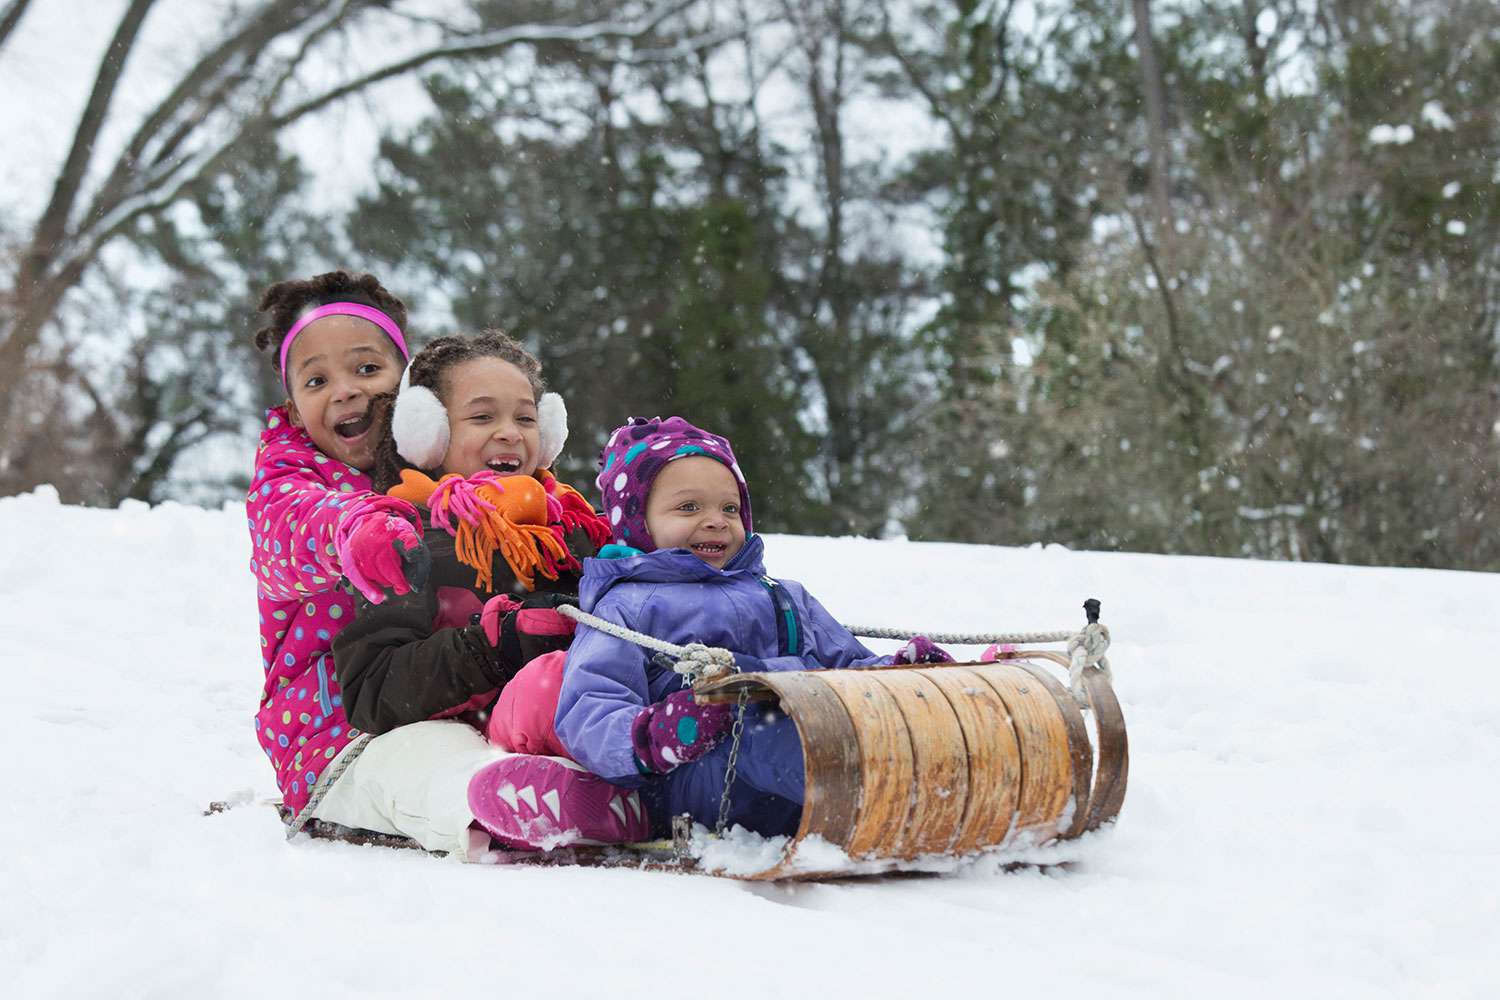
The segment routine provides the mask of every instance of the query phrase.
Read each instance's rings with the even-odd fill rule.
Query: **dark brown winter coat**
[[[334,638],[333,652],[345,713],[354,726],[377,735],[409,723],[485,712],[492,706],[500,690],[525,662],[507,663],[485,635],[479,617],[485,601],[499,592],[523,597],[527,592],[498,550],[492,561],[493,591],[476,582],[476,568],[458,561],[454,537],[442,528],[428,526],[423,537],[431,555],[431,575],[424,588],[374,604],[355,594],[355,619]],[[578,573],[564,568],[554,581],[538,575],[535,591],[577,594]],[[586,531],[578,527],[564,537],[568,548],[577,561],[594,554],[596,547]],[[424,524],[430,522],[426,509],[422,510]]]

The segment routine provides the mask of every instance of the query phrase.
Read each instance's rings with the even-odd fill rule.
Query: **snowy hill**
[[[7,821],[0,828],[0,961],[14,997],[266,997],[306,989],[323,996],[671,997],[810,996],[1239,996],[1480,997],[1500,983],[1500,811],[1492,762],[1500,758],[1500,575],[775,536],[767,540],[771,572],[802,580],[844,621],[954,630],[1074,627],[1084,597],[1101,597],[1132,748],[1130,791],[1118,827],[1068,846],[1069,867],[781,887],[630,871],[463,866],[417,854],[305,841],[286,846],[272,810],[253,803],[276,792],[249,725],[261,677],[243,511],[137,506],[107,511],[62,507],[46,492],[0,501],[0,613],[6,701],[0,739]],[[218,816],[201,815],[215,798],[250,803]]]

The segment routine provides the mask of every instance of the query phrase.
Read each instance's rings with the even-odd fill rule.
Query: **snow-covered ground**
[[[429,996],[562,997],[1211,996],[1482,997],[1500,986],[1500,803],[1493,763],[1500,759],[1500,575],[793,537],[769,538],[771,572],[801,580],[844,620],[952,631],[1074,626],[1083,597],[1101,597],[1132,748],[1129,794],[1118,827],[1071,846],[1069,867],[777,887],[634,871],[465,866],[419,854],[306,841],[287,846],[267,799],[276,789],[249,727],[261,676],[243,511],[131,506],[113,512],[64,507],[44,492],[0,502],[0,628],[5,698],[0,735],[5,821],[0,828],[0,959],[10,997],[105,997]],[[216,798],[250,802],[221,815],[201,815]]]

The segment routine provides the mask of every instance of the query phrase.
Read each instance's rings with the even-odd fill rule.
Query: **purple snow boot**
[[[486,765],[470,779],[467,796],[471,813],[492,837],[510,847],[543,850],[574,844],[604,844],[648,840],[651,824],[637,792],[608,783],[575,763],[555,757],[516,755]]]

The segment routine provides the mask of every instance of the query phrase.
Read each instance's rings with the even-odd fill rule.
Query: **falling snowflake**
[[[1411,125],[1405,123],[1393,126],[1386,124],[1377,125],[1370,130],[1368,137],[1373,144],[1380,145],[1392,144],[1397,145],[1404,145],[1409,143],[1414,139],[1415,133]]]

